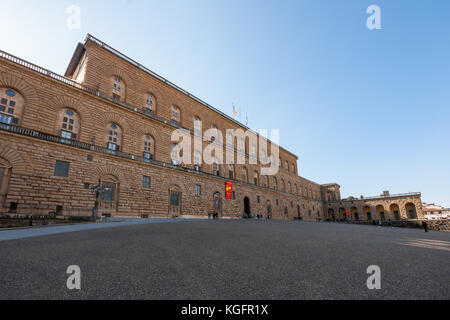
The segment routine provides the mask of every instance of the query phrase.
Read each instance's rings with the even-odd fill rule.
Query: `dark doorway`
[[[173,217],[179,217],[181,214],[181,193],[177,191],[174,191],[170,190],[169,195],[170,195],[169,202],[169,214]]]
[[[213,208],[214,212],[213,214],[213,218],[219,218],[219,217],[221,214],[222,205],[221,204],[221,196],[219,192],[215,192],[213,196]]]
[[[244,213],[246,217],[246,218],[250,218],[251,217],[250,202],[249,198],[247,197],[245,197],[244,200]]]
[[[267,201],[267,212],[266,219],[270,219],[272,215],[272,208],[270,202],[271,201]]]

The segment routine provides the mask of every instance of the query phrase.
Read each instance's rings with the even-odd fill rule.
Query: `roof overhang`
[[[65,76],[71,79],[80,61],[86,50],[84,46],[84,44],[80,43],[79,42],[72,57],[70,62],[64,75]]]

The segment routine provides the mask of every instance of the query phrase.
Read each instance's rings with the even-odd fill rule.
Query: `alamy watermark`
[[[66,284],[68,289],[71,290],[81,290],[81,270],[79,266],[75,265],[70,265],[67,269],[66,273],[70,275],[67,280]]]
[[[279,129],[272,129],[271,132],[270,156],[269,157],[268,142],[263,136],[267,136],[268,130],[264,129],[259,129],[259,135],[250,130],[245,131],[241,129],[226,129],[226,140],[224,145],[222,132],[215,128],[208,129],[202,135],[201,122],[195,124],[194,139],[190,132],[182,129],[178,129],[173,132],[171,137],[172,145],[171,159],[173,164],[178,165],[182,164],[199,166],[203,164],[212,165],[223,165],[246,164],[246,154],[248,154],[248,164],[261,165],[261,169],[260,174],[268,176],[277,174],[279,170]],[[210,142],[204,149],[203,142],[206,140]],[[248,148],[246,148],[246,141],[248,141]],[[236,142],[237,148],[234,147]]]
[[[79,6],[75,5],[71,5],[66,8],[66,13],[68,17],[66,21],[66,25],[69,30],[79,30],[81,27],[81,9]]]
[[[370,15],[367,19],[366,24],[368,29],[371,30],[380,30],[381,28],[381,10],[379,6],[377,5],[371,5],[367,8],[366,13]]]
[[[367,280],[367,288],[370,290],[380,290],[381,288],[381,270],[379,266],[376,265],[372,265],[367,268],[367,274],[371,274]]]

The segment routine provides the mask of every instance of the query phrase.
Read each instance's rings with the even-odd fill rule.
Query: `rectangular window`
[[[61,137],[67,139],[72,139],[72,133],[70,132],[66,132],[68,131],[61,130]]]
[[[236,200],[236,195],[234,190],[232,193],[232,200]]]
[[[177,193],[172,193],[171,196],[171,205],[174,206],[179,206],[179,194]]]
[[[54,176],[59,177],[68,177],[69,173],[69,163],[67,162],[60,161],[56,161],[54,173]]]
[[[200,196],[201,194],[201,185],[196,185],[196,189],[195,192],[196,196]]]
[[[257,196],[257,203],[260,203],[260,196]]]
[[[108,149],[110,150],[117,151],[119,150],[119,146],[114,143],[108,143]]]
[[[151,187],[151,177],[145,176],[143,176],[143,188],[150,189]]]
[[[103,184],[103,201],[114,201],[115,189],[115,184],[105,184],[107,183]]]
[[[151,153],[145,152],[144,153],[144,158],[150,160],[153,158]]]
[[[7,105],[7,99],[3,98],[1,100],[1,104],[6,105]]]
[[[0,114],[0,123],[7,124],[11,124],[13,118],[9,116],[3,115]]]
[[[1,106],[0,104],[0,110],[1,112],[5,112],[6,108],[5,106]]]

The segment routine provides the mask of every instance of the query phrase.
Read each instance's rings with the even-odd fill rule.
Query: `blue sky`
[[[343,196],[378,195],[385,189],[394,193],[422,191],[424,201],[450,206],[450,80],[450,1],[363,0],[247,1],[161,1],[118,0],[114,1],[70,1],[0,0],[0,17],[4,27],[0,37],[0,48],[56,72],[63,74],[77,43],[84,40],[86,33],[90,33],[231,116],[233,103],[241,109],[243,121],[247,112],[251,128],[280,128],[280,144],[300,157],[298,170],[302,176],[320,183],[338,182],[341,186]],[[368,30],[366,26],[366,8],[373,3],[381,8],[382,30]],[[81,29],[68,30],[66,8],[73,4],[81,7]]]

